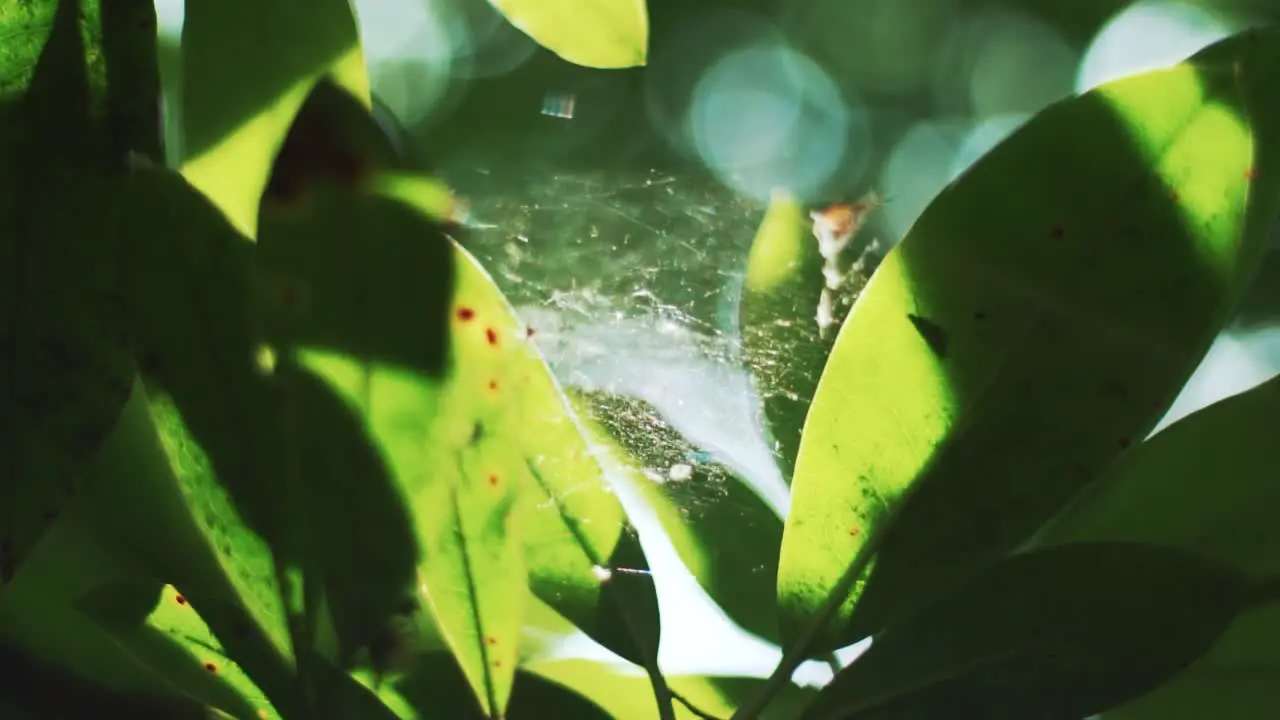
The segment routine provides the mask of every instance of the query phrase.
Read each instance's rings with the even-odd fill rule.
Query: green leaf
[[[1209,652],[1182,672],[1147,695],[1100,714],[1101,720],[1195,720],[1210,717],[1220,720],[1250,720],[1266,716],[1280,704],[1280,607],[1273,602],[1240,615]]]
[[[778,639],[775,598],[776,560],[783,529],[782,518],[724,465],[699,458],[701,452],[661,420],[659,413],[646,402],[601,391],[573,392],[573,405],[584,420],[585,429],[600,458],[625,476],[651,506],[684,564],[705,591],[739,627],[775,643]],[[643,440],[638,439],[637,428],[643,428]]]
[[[460,670],[452,657],[441,653],[428,653],[417,658],[403,677],[396,681],[391,691],[398,702],[412,708],[415,717],[425,720],[484,720],[490,716],[482,713],[474,698],[464,691]],[[516,676],[510,706],[505,717],[509,720],[534,720],[540,718],[562,718],[566,720],[612,720],[611,716],[598,706],[569,690],[522,669]],[[647,694],[649,690],[645,686],[642,693]],[[644,698],[650,704],[651,698]]]
[[[78,484],[84,467],[109,431],[127,396],[133,367],[127,348],[119,290],[120,268],[113,237],[101,229],[110,228],[113,206],[100,126],[94,115],[79,2],[56,3],[9,3],[0,12],[0,31],[6,38],[0,73],[0,179],[6,190],[0,198],[0,269],[0,375],[7,379],[0,391],[0,456],[6,459],[6,482],[0,483],[0,590],[7,585]]]
[[[457,256],[428,209],[416,208],[383,190],[398,180],[388,176],[373,182],[366,193],[335,187],[317,187],[315,200],[299,210],[264,214],[259,255],[262,271],[260,295],[269,338],[284,351],[293,348],[300,366],[323,382],[358,416],[395,482],[386,501],[378,501],[366,523],[395,523],[395,499],[412,511],[418,566],[423,596],[445,641],[456,655],[487,712],[502,714],[515,670],[525,576],[517,505],[524,463],[512,441],[517,435],[508,382],[508,353],[518,329],[511,320],[501,326],[492,321],[495,298],[478,297],[451,329],[446,325],[455,297],[470,298],[487,278]],[[341,543],[350,531],[335,504],[324,516],[340,524],[315,528]],[[321,492],[309,502],[341,504],[341,498]],[[298,412],[299,432],[306,432],[314,420]],[[369,502],[385,491],[375,489],[361,502]],[[350,590],[358,590],[356,570],[352,570]]]
[[[114,717],[144,717],[159,720],[206,720],[210,717],[207,710],[189,699],[165,699],[138,693],[113,692],[92,683],[52,663],[43,662],[29,654],[0,642],[0,674],[5,680],[0,696],[0,716],[10,720],[33,720],[51,718]]]
[[[1114,466],[1040,533],[1031,544],[1035,548],[1090,541],[1125,541],[1151,543],[1177,548],[1228,564],[1260,580],[1280,576],[1280,541],[1273,510],[1280,498],[1280,489],[1274,481],[1277,454],[1274,443],[1274,422],[1280,415],[1280,381],[1279,377],[1209,406],[1170,425]],[[1274,705],[1276,680],[1280,678],[1280,616],[1275,607],[1263,607],[1242,616],[1207,656],[1154,693],[1103,716],[1109,718],[1199,718],[1211,708],[1223,707],[1213,717],[1258,717]]]
[[[570,62],[589,67],[610,69],[643,66],[647,61],[649,23],[645,0],[489,0],[512,24],[544,47]]]
[[[533,343],[527,342],[534,330],[519,323],[511,306],[473,257],[458,247],[456,264],[474,278],[466,290],[455,289],[455,308],[474,312],[453,315],[460,325],[494,330],[497,344],[510,352],[508,379],[497,384],[496,392],[512,391],[506,400],[520,411],[514,426],[523,429],[514,436],[526,466],[523,516],[530,587],[537,597],[602,645],[647,669],[657,683],[661,681],[657,666],[660,625],[656,592],[639,539],[609,485],[604,470],[583,436],[583,430],[560,386]],[[414,204],[438,219],[451,210],[451,200],[436,183],[395,178],[382,184],[383,190]]]
[[[253,718],[280,718],[279,714],[245,671],[228,653],[197,613],[188,599],[171,586],[164,586],[158,597],[153,596],[140,624],[102,617],[103,591],[118,591],[121,586],[104,586],[79,601],[82,606],[97,604],[96,612],[90,612],[90,617],[101,618],[100,624],[121,646],[149,667],[154,668],[176,687],[206,705],[218,708],[236,717]]]
[[[830,594],[843,605],[806,650],[819,653],[865,636],[1021,543],[1124,450],[1148,434],[1208,348],[1253,274],[1280,199],[1271,128],[1279,127],[1278,107],[1263,104],[1280,63],[1257,37],[1246,34],[1188,63],[1118,81],[1052,106],[1018,130],[938,196],[874,274],[841,331],[806,422],[780,563],[779,598],[783,632],[793,643],[808,632]],[[869,578],[845,577],[859,553],[875,558]]]
[[[1280,416],[1280,375],[1247,391],[1212,404],[1170,425],[1125,457],[1084,492],[1034,538],[1030,547],[1039,548],[1069,543],[1099,541],[1138,542],[1165,545],[1231,565],[1259,580],[1280,575],[1280,528],[1276,525],[1273,509],[1280,501],[1280,488],[1275,481],[1275,467],[1280,456],[1274,442],[1274,423]]]
[[[529,665],[528,672],[575,692],[605,709],[612,720],[650,720],[654,717],[644,678],[633,673],[624,674],[599,663],[582,660],[549,660]],[[700,711],[713,717],[727,718],[749,697],[755,695],[764,681],[758,678],[709,676],[677,676],[669,678],[672,690]],[[787,684],[775,696],[774,703],[759,716],[760,720],[793,720],[818,693],[814,690]],[[680,720],[699,720],[698,716],[681,703],[677,703],[675,716]]]
[[[187,3],[183,23],[181,109],[182,172],[191,184],[209,197],[238,231],[249,237],[256,237],[259,203],[276,157],[301,107],[319,78],[329,76],[369,106],[369,89],[356,23],[348,0],[220,0]]]
[[[1148,691],[1207,651],[1235,616],[1254,601],[1259,587],[1231,569],[1179,551],[1135,544],[1094,543],[1068,545],[1014,556],[975,575],[948,596],[908,615],[878,635],[867,651],[837,675],[802,716],[804,720],[892,718],[934,718],[956,713],[971,717],[1020,719],[1028,717],[1077,720]]]

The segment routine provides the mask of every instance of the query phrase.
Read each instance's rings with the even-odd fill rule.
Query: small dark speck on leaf
[[[975,320],[981,321],[986,319],[987,313],[984,311],[979,310],[974,312],[973,316]]]
[[[496,331],[492,328],[486,328],[486,337],[489,344],[496,346],[498,343],[498,336]]]
[[[485,432],[483,423],[477,421],[474,426],[470,444],[477,444],[484,436]]]
[[[175,596],[176,602],[180,605],[185,605],[187,601],[184,595],[179,594]]]
[[[474,309],[467,307],[461,307],[456,311],[457,318],[462,321],[468,321],[474,318],[475,314]]]
[[[935,322],[921,316],[913,314],[906,315],[917,331],[933,351],[940,358],[945,358],[949,339],[945,330]]]
[[[208,672],[212,673],[216,673],[218,668],[213,662],[206,662],[204,667]]]
[[[1062,239],[1065,235],[1065,231],[1063,227],[1059,225],[1055,225],[1050,232],[1050,238],[1057,240]]]
[[[1121,437],[1118,442],[1120,447],[1123,449],[1129,448],[1131,444],[1131,441],[1129,437]]]

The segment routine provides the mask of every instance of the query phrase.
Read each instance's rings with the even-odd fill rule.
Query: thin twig
[[[673,689],[669,689],[671,696],[693,714],[703,720],[721,720],[713,715],[696,707],[692,702]]]

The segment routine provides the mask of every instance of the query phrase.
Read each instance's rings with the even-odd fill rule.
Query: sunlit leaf
[[[243,669],[227,652],[197,613],[187,598],[170,586],[165,586],[158,598],[154,596],[140,624],[103,617],[104,590],[119,590],[121,586],[105,586],[79,601],[93,618],[101,618],[100,623],[115,640],[135,657],[160,673],[176,687],[209,706],[216,707],[237,717],[280,718],[267,698]]]
[[[427,212],[378,191],[389,181],[376,181],[365,194],[336,187],[316,188],[316,197],[300,209],[264,214],[259,252],[263,271],[260,295],[271,341],[284,353],[295,347],[300,366],[330,387],[359,419],[386,467],[388,488],[359,489],[366,503],[389,492],[358,524],[381,523],[374,546],[390,552],[400,507],[410,511],[414,528],[409,536],[422,556],[417,571],[423,595],[443,638],[459,659],[474,690],[491,713],[503,712],[515,668],[525,579],[517,503],[525,464],[512,440],[518,437],[510,395],[507,346],[518,330],[512,319],[497,325],[491,311],[493,300],[456,307],[487,279],[454,258],[451,244]],[[355,597],[363,580],[394,592],[398,570],[352,566],[346,594]],[[333,495],[342,476],[318,468],[330,492],[303,502],[336,503],[326,517],[341,522],[341,498]],[[348,543],[357,525],[317,526],[323,544]],[[297,413],[298,430],[305,433],[316,419]],[[349,549],[334,548],[356,562],[360,556]],[[452,313],[455,327],[445,334]]]
[[[133,367],[127,348],[119,290],[121,268],[109,227],[114,209],[100,118],[94,116],[85,35],[79,2],[5,3],[0,12],[0,35],[6,37],[0,65],[0,182],[6,189],[0,196],[0,269],[0,376],[7,379],[0,390],[0,457],[5,457],[6,482],[0,482],[0,593],[79,483],[79,476],[126,400]]]
[[[636,674],[623,674],[602,664],[581,660],[550,660],[530,665],[529,672],[573,691],[604,708],[612,720],[651,720],[654,716],[645,678]],[[674,676],[668,679],[672,690],[700,711],[713,717],[728,718],[747,698],[755,695],[764,681],[758,678],[718,676]],[[770,707],[759,715],[760,720],[793,720],[818,693],[814,690],[787,684],[777,692]],[[678,701],[674,707],[677,720],[695,720],[699,717]]]
[[[1236,615],[1256,600],[1257,585],[1229,568],[1176,550],[1135,544],[1099,543],[1068,545],[1015,556],[970,577],[950,595],[908,615],[877,636],[868,650],[835,677],[803,715],[804,720],[892,718],[928,718],[950,716],[1020,719],[1077,720],[1148,691],[1207,651]]]
[[[835,588],[846,601],[809,650],[817,652],[863,637],[1025,540],[1113,459],[1148,433],[1198,363],[1254,272],[1280,199],[1270,129],[1280,126],[1280,108],[1264,105],[1276,74],[1275,48],[1248,34],[1211,49],[1209,58],[1118,81],[1052,106],[1027,123],[939,195],[875,273],[841,331],[806,422],[781,559],[779,593],[783,635],[796,639]],[[845,575],[860,552],[875,552],[871,574],[853,609],[860,583]],[[867,548],[890,512],[896,515],[877,548]]]
[[[655,409],[643,401],[598,391],[573,393],[573,404],[583,418],[589,438],[596,445],[599,456],[628,477],[653,510],[682,561],[700,585],[737,625],[773,643],[778,641],[775,598],[776,560],[783,527],[779,514],[722,464],[713,462],[663,421]],[[643,427],[643,442],[635,436],[635,427]]]
[[[638,537],[609,486],[601,466],[584,439],[583,431],[561,388],[534,345],[528,341],[536,329],[518,324],[514,311],[474,258],[458,247],[456,261],[459,271],[474,278],[466,291],[455,289],[455,327],[485,329],[485,337],[510,354],[509,378],[489,390],[505,396],[520,411],[516,443],[522,452],[528,486],[524,496],[523,522],[530,587],[536,596],[599,643],[656,674],[660,625],[656,593]],[[378,184],[381,189],[437,217],[450,208],[450,199],[431,180],[402,178]]]
[[[356,25],[349,0],[204,0],[185,4],[182,38],[181,138],[184,155],[181,166],[183,175],[224,213],[238,231],[249,237],[256,237],[258,207],[275,159],[299,109],[317,81],[327,75],[369,105],[369,88]]]
[[[1280,378],[1274,378],[1252,389],[1211,405],[1167,427],[1112,468],[1035,537],[1031,547],[1049,547],[1067,543],[1097,541],[1132,541],[1170,546],[1230,564],[1260,581],[1280,576],[1280,537],[1274,511],[1280,498],[1275,472],[1280,456],[1275,447],[1274,426],[1280,415]],[[1207,656],[1149,696],[1103,716],[1110,718],[1192,718],[1221,706],[1213,717],[1231,718],[1258,717],[1274,706],[1276,682],[1280,676],[1280,615],[1274,607],[1264,607],[1242,616]]]
[[[572,63],[595,68],[625,68],[645,65],[647,60],[649,25],[646,0],[489,0],[512,24],[544,47]]]

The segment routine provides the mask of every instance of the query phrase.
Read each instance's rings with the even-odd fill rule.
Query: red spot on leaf
[[[205,662],[204,667],[208,672],[212,673],[216,673],[218,669],[216,665],[212,662]]]
[[[486,337],[489,344],[495,346],[498,344],[498,336],[496,330],[490,327],[491,328],[486,328]]]
[[[465,322],[471,320],[475,317],[475,313],[474,309],[467,307],[461,307],[455,312],[458,319]]]
[[[176,602],[180,605],[184,605],[187,603],[187,599],[182,594],[177,594],[175,597]]]

